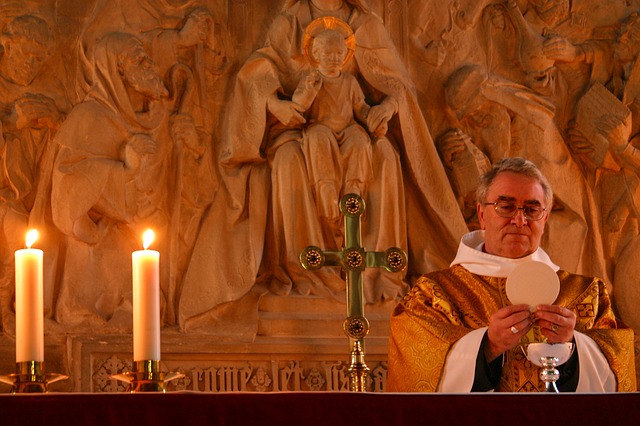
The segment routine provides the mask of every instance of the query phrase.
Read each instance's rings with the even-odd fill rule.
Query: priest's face
[[[544,212],[539,220],[533,220],[525,218],[525,209],[531,215],[534,210],[547,208],[544,191],[541,185],[536,179],[511,172],[504,172],[497,175],[487,192],[485,203],[478,204],[477,209],[481,228],[485,230],[485,251],[490,254],[510,258],[518,258],[526,256],[534,252],[539,246],[546,222],[548,218],[548,213]],[[513,217],[503,217],[514,205],[517,209]],[[495,206],[495,202],[500,202],[500,215]]]

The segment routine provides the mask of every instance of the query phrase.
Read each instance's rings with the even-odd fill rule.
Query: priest
[[[479,391],[524,392],[545,390],[545,383],[539,379],[539,367],[528,361],[523,351],[527,342],[544,341],[551,343],[573,342],[575,349],[570,359],[559,367],[560,375],[557,385],[560,391],[593,392],[636,391],[633,330],[624,327],[616,320],[605,284],[601,279],[576,275],[559,269],[539,245],[552,206],[553,192],[547,180],[533,163],[521,158],[507,158],[498,162],[482,178],[477,191],[477,210],[481,228],[462,237],[456,257],[449,268],[423,275],[395,309],[391,321],[387,391],[400,392],[470,392]],[[560,282],[560,292],[554,304],[530,307],[526,304],[512,305],[506,296],[506,278],[515,267],[529,261],[543,262],[555,270]]]

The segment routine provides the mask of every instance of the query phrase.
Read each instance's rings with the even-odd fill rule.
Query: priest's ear
[[[477,217],[480,225],[480,229],[484,230],[486,229],[485,224],[484,214],[486,207],[486,206],[479,202],[476,205]]]

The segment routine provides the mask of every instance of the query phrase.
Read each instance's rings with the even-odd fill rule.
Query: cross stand
[[[365,392],[367,387],[367,380],[369,369],[364,360],[365,351],[364,340],[369,331],[369,323],[364,314],[363,273],[366,268],[377,267],[383,267],[390,272],[399,272],[405,269],[407,262],[407,257],[404,251],[395,247],[390,248],[384,252],[366,252],[361,245],[361,224],[360,217],[365,209],[365,202],[358,194],[347,194],[340,200],[340,209],[345,217],[344,226],[344,247],[339,251],[325,251],[315,246],[308,246],[300,253],[300,262],[305,269],[313,271],[318,270],[324,266],[340,266],[346,273],[346,293],[347,317],[343,325],[344,330],[349,339],[351,361],[348,370],[350,381],[350,390],[356,392]]]

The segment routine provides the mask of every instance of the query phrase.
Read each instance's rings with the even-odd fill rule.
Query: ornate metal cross
[[[366,392],[367,380],[369,370],[364,360],[364,339],[369,331],[369,323],[364,314],[363,273],[366,268],[375,267],[383,267],[391,272],[399,272],[405,269],[407,262],[407,257],[404,251],[395,247],[390,248],[384,252],[366,252],[361,243],[361,224],[360,217],[365,209],[365,202],[358,194],[347,194],[340,200],[340,209],[345,217],[344,224],[344,247],[339,251],[325,251],[315,246],[309,246],[300,253],[300,261],[303,267],[308,270],[317,270],[325,266],[340,266],[346,273],[346,293],[347,317],[343,325],[345,333],[349,338],[351,362],[348,370],[350,379],[350,391]]]

